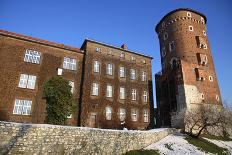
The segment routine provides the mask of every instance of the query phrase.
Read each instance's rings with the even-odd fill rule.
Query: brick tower
[[[195,105],[204,104],[222,105],[221,98],[214,66],[206,30],[206,19],[205,15],[190,9],[180,8],[165,15],[157,25],[155,30],[157,32],[160,44],[160,50],[162,70],[155,75],[156,83],[156,92],[158,115],[157,126],[170,126],[171,124],[170,112],[180,112]]]

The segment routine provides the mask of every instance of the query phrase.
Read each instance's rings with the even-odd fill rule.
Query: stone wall
[[[175,131],[172,129],[157,129],[146,131],[142,131],[112,130],[76,127],[67,126],[63,126],[40,124],[25,124],[8,122],[4,122],[0,121],[0,154],[36,154],[40,155],[53,154],[101,154],[122,154],[130,150],[139,149],[143,148],[154,142],[158,141],[168,135]]]

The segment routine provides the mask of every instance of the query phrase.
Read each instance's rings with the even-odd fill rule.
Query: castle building
[[[206,25],[207,20],[205,15],[196,11],[189,9],[182,8],[172,11],[164,16],[157,25],[155,30],[157,32],[160,44],[160,50],[162,70],[155,75],[156,85],[156,94],[158,114],[158,126],[170,126],[172,123],[170,114],[183,111],[196,105],[203,104],[222,105],[220,91],[218,85],[216,74],[210,49],[209,41],[208,41]]]
[[[145,129],[150,128],[153,118],[153,109],[152,78],[151,63],[152,57],[136,52],[127,49],[125,45],[118,47],[104,43],[88,39],[85,40],[81,48],[77,48],[27,36],[6,31],[0,29],[0,73],[0,120],[20,122],[45,123],[46,111],[46,102],[43,96],[43,87],[44,83],[54,76],[61,76],[69,80],[77,107],[75,112],[69,116],[68,121],[70,125],[74,125],[101,128],[121,129],[125,127],[129,129]]]

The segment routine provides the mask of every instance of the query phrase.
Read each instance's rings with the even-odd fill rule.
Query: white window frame
[[[138,100],[137,99],[137,90],[136,89],[132,89],[131,91],[131,95],[132,97],[130,98],[134,101]]]
[[[97,52],[101,52],[101,48],[97,47],[96,47],[95,51]]]
[[[39,64],[40,63],[41,53],[40,52],[27,49],[26,50],[24,60],[26,62],[34,63],[35,64]]]
[[[203,17],[201,17],[201,22],[205,23],[205,21]]]
[[[217,94],[216,96],[216,100],[219,101],[220,101],[220,98]]]
[[[141,77],[143,82],[147,81],[146,80],[146,72],[144,71],[142,71],[142,73]]]
[[[189,29],[189,31],[194,31],[193,25],[192,27],[190,24]]]
[[[125,121],[126,115],[126,109],[124,108],[119,108],[119,117],[120,121]]]
[[[25,100],[15,99],[14,109],[13,110],[13,114],[22,115],[30,115],[31,113],[31,109],[32,101],[30,100]]]
[[[96,60],[94,60],[93,65],[93,72],[95,73],[99,73],[100,71],[100,62]]]
[[[72,70],[76,70],[77,66],[77,60],[73,58],[68,57],[64,57],[63,64],[63,68],[65,69]]]
[[[143,91],[143,102],[146,102],[144,103],[148,102],[148,92],[147,91]]]
[[[213,76],[209,76],[209,81],[212,82],[213,82]]]
[[[173,41],[172,40],[169,44],[169,51],[171,52],[175,50],[175,42]],[[172,45],[173,45],[173,46],[172,47]]]
[[[124,66],[120,66],[119,73],[120,78],[125,78],[125,67]]]
[[[146,60],[142,59],[142,63],[145,64],[146,64]]]
[[[187,17],[192,17],[191,13],[189,12],[187,12]]]
[[[107,83],[106,96],[107,97],[108,97],[112,98],[113,96],[113,86],[108,84]]]
[[[107,106],[105,110],[106,110],[106,120],[112,120],[112,107],[108,106]]]
[[[131,109],[131,118],[133,122],[139,121],[138,120],[138,109],[133,109],[135,108]]]
[[[135,80],[136,78],[136,70],[134,69],[130,69],[130,76],[131,80]]]
[[[125,53],[121,52],[120,54],[120,58],[123,59],[125,58]]]
[[[94,96],[98,96],[99,94],[99,84],[95,82],[92,84],[92,95]]]
[[[131,56],[131,61],[135,61],[136,60],[135,56]]]
[[[203,35],[206,36],[207,35],[205,30],[203,30]]]
[[[69,85],[71,86],[71,92],[73,95],[74,91],[75,85],[73,81],[69,81]]]
[[[107,70],[106,74],[109,75],[111,75],[112,77],[113,73],[113,64],[109,63],[107,65]]]
[[[19,82],[18,87],[21,88],[35,89],[36,80],[36,76],[32,75],[22,74],[21,73]]]
[[[144,109],[143,111],[144,121],[145,123],[149,122],[149,110],[148,109]]]
[[[202,93],[201,92],[200,96],[203,101],[205,98],[204,94]]]
[[[125,93],[125,87],[120,87],[120,91],[119,89],[120,93],[119,91],[120,97],[119,95],[120,99],[124,100],[126,98]]]

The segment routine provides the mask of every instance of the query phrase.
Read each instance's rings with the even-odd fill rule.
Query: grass
[[[143,150],[132,150],[128,152],[125,153],[125,155],[159,155],[159,152],[156,150],[145,150],[141,149]]]
[[[168,149],[172,151],[173,151],[172,145],[174,144],[170,144],[166,143],[163,145]]]
[[[228,141],[232,141],[232,139],[228,137],[218,136],[216,136],[208,134],[204,134],[202,135],[201,136],[201,137],[208,138],[208,139],[217,140]]]
[[[185,140],[189,141],[187,142],[195,146],[202,151],[206,152],[207,153],[211,153],[221,155],[228,155],[228,150],[224,148],[218,146],[204,139],[200,138],[195,138],[188,136],[190,137],[186,137]]]

